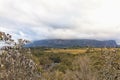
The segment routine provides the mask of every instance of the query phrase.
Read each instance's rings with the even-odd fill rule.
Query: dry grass
[[[84,53],[88,50],[84,49],[50,49],[52,50],[47,50],[44,52],[48,52],[49,54],[49,52],[56,53],[65,53],[78,54]]]
[[[98,51],[96,52],[105,51],[109,51],[107,50],[111,51],[117,49],[115,48],[89,48],[91,49],[87,48],[81,48],[77,49],[54,49],[46,50],[43,52],[52,53],[66,53],[75,54],[79,54],[86,53],[88,49],[91,51]]]

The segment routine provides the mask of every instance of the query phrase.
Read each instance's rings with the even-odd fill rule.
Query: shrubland
[[[32,53],[38,60],[39,64],[41,67],[41,80],[119,80],[120,78],[120,49],[118,48],[86,48],[86,52],[78,54],[73,54],[64,52],[51,52],[55,49],[52,49],[52,51],[50,51],[50,47],[49,50],[48,48],[49,52],[46,52],[46,49],[42,50],[41,51],[38,47],[37,49],[33,48],[35,49],[31,49]],[[58,50],[60,50],[59,48]],[[56,51],[56,48],[55,50]]]

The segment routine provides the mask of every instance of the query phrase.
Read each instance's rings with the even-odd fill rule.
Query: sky
[[[120,42],[120,0],[0,0],[0,31],[1,31],[12,34],[15,39],[22,38],[32,40],[51,39],[88,39],[107,40],[115,40],[118,42]]]

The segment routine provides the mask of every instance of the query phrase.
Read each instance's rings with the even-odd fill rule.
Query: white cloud
[[[119,0],[0,0],[0,31],[6,31],[4,32],[12,33],[17,38],[25,38],[33,40],[37,39],[56,38],[65,38],[63,39],[72,38],[81,38],[100,39],[113,39],[120,40],[119,36],[120,32],[120,10],[119,12],[120,4],[119,6],[120,2]]]

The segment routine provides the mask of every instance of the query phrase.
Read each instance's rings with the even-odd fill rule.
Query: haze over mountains
[[[120,10],[119,12],[120,4],[120,0],[28,0],[0,0],[0,30],[13,35],[15,39],[19,39],[19,38],[31,40],[51,39],[77,39],[96,39],[107,40],[112,39],[118,41],[120,41],[120,36],[119,38],[120,32]]]
[[[26,45],[28,47],[53,47],[58,48],[73,47],[89,47],[87,46],[92,47],[117,47],[118,46],[116,42],[113,40],[106,40],[102,41],[98,40],[86,39],[48,39],[44,40],[41,40],[35,41],[31,43]]]

